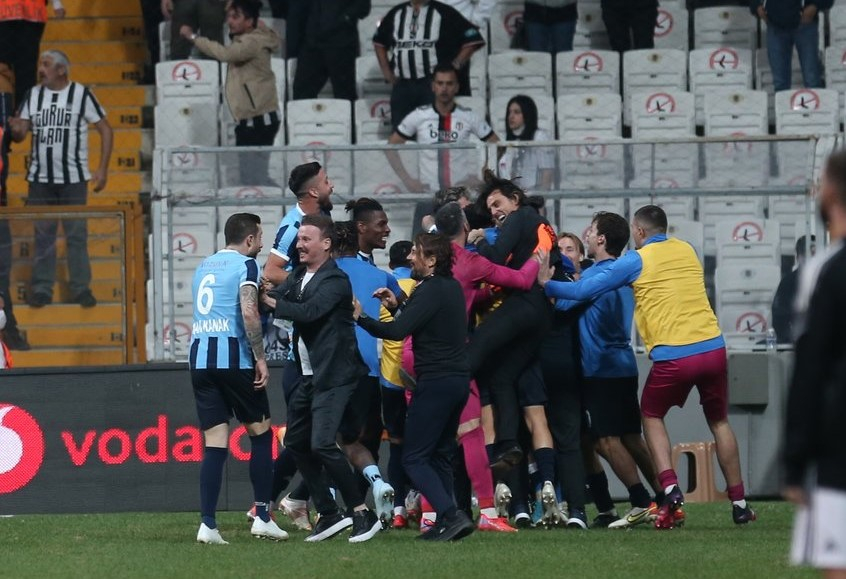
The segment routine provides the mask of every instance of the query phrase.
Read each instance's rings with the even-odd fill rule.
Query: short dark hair
[[[457,202],[450,202],[439,209],[435,215],[435,224],[438,232],[451,239],[460,234],[463,230],[466,219],[464,212]]]
[[[257,235],[261,220],[259,216],[251,213],[235,213],[228,218],[224,227],[224,237],[226,245],[237,245],[241,243],[250,235]]]
[[[349,213],[353,221],[360,222],[367,222],[370,218],[370,214],[377,212],[384,212],[383,206],[379,202],[374,199],[366,197],[361,198],[348,201],[345,207],[345,211]]]
[[[333,248],[335,244],[334,231],[334,225],[331,217],[319,213],[317,214],[310,214],[303,217],[300,227],[307,226],[313,226],[319,229],[321,234],[321,239],[329,238],[332,242]]]
[[[344,256],[353,255],[357,253],[359,249],[358,234],[358,229],[353,221],[338,221],[334,223],[334,233],[335,245],[334,247],[338,254]]]
[[[261,0],[230,0],[230,1],[227,7],[230,10],[237,10],[243,13],[246,18],[253,20],[253,26],[256,27],[260,16],[261,6]]]
[[[317,176],[322,167],[317,161],[299,165],[292,170],[288,182],[288,186],[291,190],[298,198],[303,196],[307,191],[307,185],[310,180]]]
[[[413,245],[411,241],[405,240],[401,240],[392,244],[389,250],[389,268],[394,269],[398,267],[410,267],[409,255]]]
[[[459,73],[457,69],[449,62],[440,62],[433,68],[432,75],[433,81],[435,77],[438,73],[453,73],[456,77],[456,81],[459,77]]]
[[[628,223],[625,218],[615,213],[601,211],[594,214],[593,221],[596,225],[597,234],[605,236],[605,250],[612,256],[619,257],[627,245],[630,237],[630,228]]]
[[[640,208],[635,212],[634,217],[643,228],[652,231],[666,233],[668,226],[668,222],[666,214],[663,209],[655,205],[647,205]]]
[[[434,256],[436,261],[433,273],[439,276],[452,277],[452,265],[453,253],[451,244],[451,240],[444,235],[439,233],[428,233],[424,232],[418,234],[415,240],[415,244],[422,253],[424,257]]]
[[[839,149],[831,154],[826,162],[825,171],[825,175],[834,187],[837,194],[838,203],[846,208],[846,149]]]
[[[442,189],[435,193],[433,200],[433,214],[437,213],[439,209],[449,203],[458,201],[463,198],[470,200],[470,192],[465,186],[454,186]]]
[[[500,191],[505,197],[516,198],[519,205],[525,205],[527,202],[527,197],[524,191],[510,180],[498,177],[491,170],[485,169],[483,177],[484,180],[476,202],[479,209],[485,213],[490,214],[487,205],[487,198],[495,191]]]

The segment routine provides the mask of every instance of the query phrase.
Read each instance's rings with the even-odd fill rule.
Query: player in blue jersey
[[[588,430],[596,450],[609,464],[628,490],[631,509],[624,517],[609,524],[609,528],[625,528],[653,520],[662,497],[657,497],[654,505],[638,474],[638,466],[655,491],[662,495],[649,452],[641,435],[640,409],[638,401],[638,367],[630,342],[634,309],[634,296],[631,287],[623,286],[588,303],[558,299],[555,308],[561,310],[583,310],[579,318],[579,337],[582,371],[582,402],[586,413]],[[587,280],[610,267],[622,253],[630,238],[629,224],[622,216],[608,212],[597,212],[586,235],[587,255],[596,262],[582,271],[581,279]]]
[[[316,161],[296,166],[291,172],[287,185],[297,198],[297,204],[286,213],[277,230],[270,254],[262,272],[263,277],[275,285],[280,284],[299,263],[299,257],[296,250],[297,234],[302,218],[306,215],[321,213],[328,215],[332,208],[330,197],[333,192],[333,185],[324,168]]]
[[[353,296],[349,279],[331,258],[333,227],[331,219],[323,215],[309,215],[304,217],[298,232],[297,249],[301,263],[283,283],[262,297],[263,302],[274,310],[274,317],[293,321],[293,348],[302,379],[292,394],[288,407],[288,426],[284,441],[287,449],[293,453],[298,468],[308,486],[313,503],[320,516],[306,542],[317,542],[332,537],[352,524],[353,530],[348,541],[355,543],[370,540],[382,527],[375,513],[367,509],[362,491],[346,457],[336,443],[345,412],[362,376],[367,375],[367,367],[363,362],[356,343],[353,316]],[[323,469],[339,490],[347,507],[352,510],[352,518],[341,513],[330,491]]]
[[[266,387],[269,375],[264,353],[263,338],[258,308],[258,266],[255,259],[262,247],[262,232],[259,216],[239,212],[228,219],[224,228],[226,247],[204,260],[195,273],[193,281],[193,324],[189,363],[199,422],[204,434],[205,448],[200,477],[201,512],[202,520],[197,536],[198,543],[226,544],[217,527],[215,516],[217,501],[222,483],[223,469],[228,454],[229,420],[233,415],[246,427],[251,443],[250,476],[254,492],[256,516],[251,529],[253,536],[278,540],[288,539],[287,533],[279,528],[270,517],[268,506],[271,490],[272,464],[272,436]]]
[[[390,523],[395,496],[394,488],[383,479],[373,454],[364,443],[369,441],[360,439],[367,433],[365,426],[374,422],[372,417],[375,413],[375,423],[381,428],[380,365],[377,339],[357,325],[355,330],[359,351],[370,372],[362,378],[347,410],[341,431],[341,439],[350,462],[360,471],[371,486],[377,514],[386,525]],[[359,246],[357,229],[354,221],[335,222],[335,260],[339,268],[347,274],[350,280],[354,297],[360,301],[367,314],[377,318],[380,314],[381,301],[373,296],[378,289],[389,286],[392,275],[357,257]],[[381,438],[381,429],[373,436],[378,444]],[[397,284],[396,279],[391,279],[392,284]]]

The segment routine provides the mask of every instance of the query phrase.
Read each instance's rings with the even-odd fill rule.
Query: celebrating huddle
[[[635,211],[631,226],[618,214],[599,212],[586,235],[589,268],[579,256],[562,254],[558,237],[542,214],[543,204],[511,182],[488,173],[474,203],[462,187],[441,191],[435,198],[431,231],[390,247],[392,275],[373,265],[372,250],[385,248],[390,229],[380,203],[364,197],[346,205],[352,220],[334,223],[328,215],[332,185],[322,166],[313,162],[293,169],[289,185],[299,201],[281,223],[262,276],[255,258],[262,246],[262,228],[257,215],[233,214],[225,226],[226,247],[200,264],[194,279],[194,327],[190,357],[191,376],[207,447],[201,470],[201,524],[197,541],[224,544],[215,519],[231,415],[247,426],[251,442],[250,474],[255,496],[252,535],[278,540],[288,538],[271,517],[274,505],[290,514],[312,543],[325,540],[351,527],[349,542],[368,541],[384,528],[403,528],[419,518],[421,540],[455,541],[477,530],[508,533],[538,525],[587,529],[586,482],[599,513],[592,526],[623,528],[645,523],[667,530],[684,524],[683,498],[672,463],[664,416],[696,386],[727,484],[734,523],[745,524],[757,517],[745,499],[736,439],[727,419],[726,347],[705,293],[702,269],[690,244],[667,236],[667,218],[660,208],[648,205]],[[286,365],[282,382],[288,407],[283,450],[273,464],[261,315],[289,330],[292,358]],[[637,367],[630,340],[633,315],[653,363],[639,405]],[[621,517],[616,511],[598,455],[604,458],[627,488],[632,508]],[[390,440],[387,478],[380,473],[378,455],[383,429]],[[305,483],[278,500],[297,469]],[[373,511],[367,505],[368,486],[373,496]],[[478,519],[474,522],[473,495],[478,503]],[[311,524],[309,499],[318,516]],[[636,249],[624,252],[631,235]],[[346,510],[335,500],[337,489]]]

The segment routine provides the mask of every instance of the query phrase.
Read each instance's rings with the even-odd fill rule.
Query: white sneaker
[[[286,540],[290,537],[287,532],[279,528],[275,522],[271,519],[266,522],[262,521],[259,517],[256,517],[253,522],[251,529],[251,534],[257,538],[264,538],[277,541]]]
[[[558,525],[566,522],[567,519],[564,517],[559,507],[554,487],[550,481],[545,481],[540,492],[541,502],[543,506],[543,515],[541,521],[544,525]]]
[[[308,505],[307,501],[292,499],[287,495],[279,502],[279,510],[283,511],[293,522],[296,527],[300,530],[312,531],[312,526],[309,518]]]
[[[386,524],[391,521],[394,504],[395,492],[393,487],[382,479],[378,479],[373,482],[372,489],[376,514],[379,520]]]
[[[222,538],[218,529],[211,529],[203,523],[201,523],[197,535],[197,542],[205,544],[213,544],[226,545],[230,544]]]
[[[507,519],[509,516],[509,508],[512,497],[511,489],[505,484],[500,482],[496,484],[495,493],[495,505],[498,517],[503,517]]]
[[[608,525],[608,529],[622,529],[632,527],[644,523],[654,521],[658,510],[656,505],[653,502],[649,507],[645,508],[638,507],[634,507],[620,519]]]

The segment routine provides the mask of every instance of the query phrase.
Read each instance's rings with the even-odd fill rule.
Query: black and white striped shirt
[[[436,0],[431,0],[416,10],[409,1],[393,7],[381,21],[373,40],[375,44],[393,50],[392,65],[395,75],[401,79],[418,79],[430,77],[435,66],[440,62],[448,63],[455,59],[464,45],[485,44],[478,29],[453,8]]]
[[[32,121],[31,161],[26,179],[31,182],[54,184],[72,184],[90,180],[88,164],[88,123],[96,123],[105,118],[105,112],[89,89],[80,83],[72,82],[62,90],[54,91],[40,85],[33,87],[21,107],[21,118]]]

